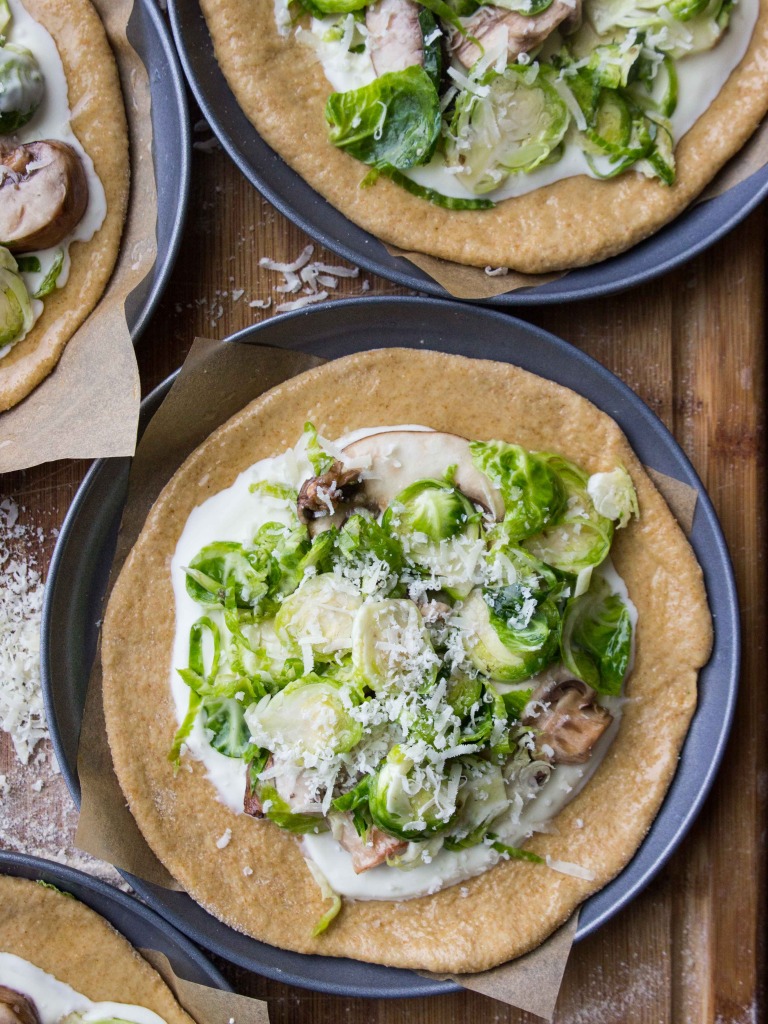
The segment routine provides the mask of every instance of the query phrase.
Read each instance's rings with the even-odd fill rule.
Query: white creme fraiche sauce
[[[76,151],[82,162],[88,182],[89,200],[85,214],[73,231],[58,245],[52,248],[23,254],[38,257],[41,267],[40,272],[21,274],[30,293],[35,294],[55,261],[59,250],[63,250],[64,258],[57,285],[62,288],[68,280],[70,268],[69,247],[75,241],[88,242],[101,227],[106,216],[107,208],[105,191],[91,159],[77,138],[71,126],[72,112],[69,106],[67,81],[61,59],[54,41],[49,32],[28,13],[20,0],[8,0],[12,17],[6,40],[30,50],[38,61],[45,81],[45,90],[42,102],[32,119],[17,132],[3,137],[6,147],[36,141],[57,140],[68,144]],[[33,299],[33,311],[36,321],[42,313],[43,302]],[[0,348],[0,358],[12,347]]]
[[[670,120],[675,145],[711,105],[730,75],[745,55],[758,17],[760,0],[736,0],[729,26],[713,49],[676,60],[679,84],[677,107]],[[349,54],[343,41],[331,41],[322,39],[337,18],[312,18],[311,31],[297,30],[297,39],[307,42],[309,38],[330,84],[338,93],[360,88],[371,83],[377,77],[369,53]],[[540,167],[529,173],[511,174],[498,189],[483,194],[483,198],[497,201],[525,194],[564,179],[580,175],[598,178],[591,169],[581,148],[574,144],[567,144],[562,157],[556,163]],[[454,198],[477,198],[446,166],[439,154],[427,166],[408,169],[407,176],[419,184]],[[286,0],[275,0],[275,16],[278,27],[285,35],[286,29],[282,11]]]
[[[166,1024],[163,1018],[153,1011],[137,1005],[112,1002],[94,1002],[33,964],[13,954],[0,951],[0,984],[32,999],[42,1024],[57,1024],[70,1013],[80,1014],[85,1023],[102,1021],[113,1018],[133,1024]]]
[[[282,500],[251,493],[250,486],[258,481],[281,483],[297,490],[314,473],[308,460],[290,448],[280,456],[259,461],[241,473],[231,486],[209,498],[191,512],[177,543],[170,565],[175,604],[176,625],[169,679],[179,725],[187,713],[190,690],[175,671],[189,663],[189,631],[201,614],[200,606],[187,594],[184,568],[204,546],[218,540],[249,544],[259,527],[270,521],[290,524],[294,512]],[[328,832],[301,836],[302,853],[314,861],[337,894],[357,899],[406,899],[438,891],[484,872],[503,857],[489,845],[480,845],[460,851],[440,850],[430,862],[404,870],[384,864],[356,875],[352,867],[352,857]],[[615,717],[585,765],[557,765],[534,799],[528,801],[517,820],[505,824],[494,821],[494,831],[506,845],[518,846],[535,831],[547,831],[546,825],[583,787],[596,770],[618,730],[624,698],[602,697],[600,701]],[[220,801],[236,813],[242,813],[246,781],[246,765],[241,759],[226,757],[211,746],[199,716],[185,744],[187,755],[200,762]],[[602,576],[628,607],[634,635],[638,615],[622,579],[608,558],[594,573]],[[398,430],[430,430],[420,425],[364,427],[333,442],[340,448],[370,434]],[[555,666],[541,673],[526,685],[559,673]],[[207,614],[223,628],[223,614],[208,610]],[[495,682],[500,693],[510,687]],[[590,865],[578,865],[588,871]]]

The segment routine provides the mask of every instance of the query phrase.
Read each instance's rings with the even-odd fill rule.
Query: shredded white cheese
[[[22,764],[26,764],[38,741],[48,736],[45,720],[40,679],[40,619],[43,596],[43,583],[40,574],[22,553],[31,540],[29,528],[18,523],[19,508],[11,498],[0,501],[0,728],[11,735],[17,757]]]

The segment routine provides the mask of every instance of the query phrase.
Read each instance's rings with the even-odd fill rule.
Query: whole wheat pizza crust
[[[190,1017],[183,1011],[161,977],[106,920],[82,903],[65,893],[26,879],[0,875],[0,951],[13,954],[28,961],[95,1002],[120,1002],[144,1007],[158,1014],[169,1024],[194,1024]],[[23,993],[35,998],[35,992]]]
[[[614,421],[576,393],[510,365],[424,351],[386,349],[330,361],[271,390],[225,424],[188,458],[160,495],[114,589],[105,618],[102,646],[106,723],[116,771],[134,816],[154,853],[197,901],[232,927],[279,947],[442,972],[480,971],[535,948],[569,916],[580,902],[615,876],[631,858],[654,819],[672,777],[696,702],[697,670],[708,660],[712,632],[701,570],[684,535]],[[612,555],[639,613],[636,659],[618,737],[588,787],[556,818],[557,834],[535,836],[527,846],[539,854],[584,865],[595,873],[594,881],[583,881],[529,862],[508,861],[465,883],[434,895],[401,902],[348,901],[328,932],[312,939],[310,930],[327,907],[304,862],[297,840],[271,823],[235,814],[220,803],[197,763],[186,763],[176,775],[167,757],[177,725],[170,687],[175,601],[168,567],[190,511],[232,483],[243,469],[294,444],[309,416],[324,436],[335,437],[362,426],[417,423],[479,439],[502,438],[532,449],[559,451],[592,473],[622,464],[630,471],[639,497],[641,519],[617,533]],[[215,844],[228,828],[232,839],[222,850]]]
[[[382,240],[407,251],[419,251],[443,259],[476,266],[503,266],[527,273],[547,273],[594,263],[623,251],[657,231],[686,208],[754,132],[768,108],[768,0],[760,0],[760,14],[748,51],[712,105],[676,147],[677,180],[671,188],[632,172],[606,182],[582,176],[566,179],[522,196],[506,199],[489,211],[453,211],[434,206],[382,178],[373,187],[359,188],[368,168],[328,142],[324,106],[332,89],[312,48],[278,34],[272,0],[200,0],[220,66],[242,109],[268,144],[317,191],[355,223]]]
[[[57,46],[67,79],[73,131],[92,161],[105,190],[107,206],[106,220],[90,241],[73,243],[70,248],[71,268],[67,284],[46,297],[44,311],[28,335],[0,360],[0,411],[10,408],[27,396],[55,367],[65,346],[96,305],[105,289],[117,259],[128,200],[130,171],[127,126],[117,67],[99,16],[89,0],[22,0],[26,11],[49,31]]]

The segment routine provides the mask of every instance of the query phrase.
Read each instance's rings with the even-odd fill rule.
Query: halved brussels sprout
[[[352,629],[352,663],[358,680],[379,694],[393,689],[416,690],[434,682],[440,662],[433,648],[421,615],[415,604],[407,599],[387,599],[362,605],[356,615]]]
[[[420,552],[429,550],[431,545],[464,533],[471,535],[476,539],[479,535],[478,515],[469,499],[453,486],[441,480],[426,479],[414,482],[399,493],[383,514],[382,525],[389,533],[402,539],[411,560],[418,561]]]
[[[476,559],[475,543],[480,537],[479,515],[469,499],[455,487],[443,480],[424,479],[413,483],[400,492],[386,510],[381,525],[402,543],[407,563],[436,578],[438,589],[445,589],[454,597],[465,597],[472,585],[466,579],[472,575],[473,566],[467,563]]]
[[[0,47],[0,135],[16,132],[32,118],[42,101],[45,87],[43,76],[36,58],[30,51],[23,47],[8,43]]]
[[[362,727],[349,713],[353,699],[353,693],[330,680],[305,683],[300,679],[273,695],[248,708],[245,714],[245,720],[257,744],[270,750],[287,749],[296,763],[305,764],[323,755],[343,753],[352,749],[362,738]]]
[[[502,74],[489,70],[473,91],[463,90],[458,97],[446,146],[447,166],[460,168],[456,177],[474,193],[486,193],[498,188],[511,173],[529,172],[550,158],[561,142],[568,127],[570,115],[567,107],[550,80],[549,71],[542,65],[538,70],[511,64]]]
[[[352,650],[353,621],[364,600],[356,587],[331,573],[323,573],[305,578],[298,590],[284,600],[274,620],[276,633],[282,640],[299,647],[310,647],[318,660],[330,660],[339,652]]]
[[[460,612],[463,624],[470,632],[469,659],[480,672],[494,679],[512,682],[525,680],[548,665],[556,654],[558,642],[559,616],[556,606],[549,599],[538,605],[527,623],[515,629],[497,615],[488,604],[482,591],[476,588],[465,602]]]
[[[621,466],[617,466],[613,471],[594,474],[588,478],[587,491],[598,514],[617,522],[617,528],[625,528],[632,516],[639,517],[639,511],[637,495],[629,473]]]
[[[539,454],[557,474],[567,492],[567,509],[556,524],[548,527],[542,532],[523,540],[523,546],[536,557],[555,569],[574,575],[599,565],[609,553],[613,535],[613,522],[598,513],[588,493],[588,477],[580,468],[558,454]]]
[[[8,249],[0,245],[0,348],[13,344],[22,339],[32,327],[34,318],[30,296],[25,284],[19,273],[16,261]]]
[[[500,489],[505,503],[504,534],[508,541],[517,541],[539,532],[548,524],[557,521],[565,508],[566,494],[561,479],[545,459],[519,446],[497,441],[471,441],[470,449],[475,466],[482,472]]]
[[[492,823],[510,807],[501,767],[479,758],[469,757],[462,759],[463,777],[458,793],[458,814],[445,841],[446,849],[458,849],[470,847],[482,841]]]
[[[444,831],[451,825],[458,811],[457,798],[462,769],[458,761],[451,765],[446,776],[435,781],[435,773],[421,773],[421,778],[415,773],[413,760],[407,759],[400,746],[391,749],[386,760],[369,784],[369,808],[373,821],[382,831],[406,841],[423,841],[435,834]]]
[[[564,665],[575,676],[600,693],[618,696],[629,665],[632,645],[632,626],[629,610],[620,597],[612,593],[604,580],[596,579],[588,592],[569,601],[564,611],[561,641],[561,652]]]

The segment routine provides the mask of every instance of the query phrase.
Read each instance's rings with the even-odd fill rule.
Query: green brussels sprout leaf
[[[600,693],[615,696],[620,694],[631,656],[632,628],[629,610],[618,595],[610,593],[608,585],[598,578],[587,593],[568,602],[563,617],[561,649],[564,666],[577,677]]]
[[[439,137],[441,120],[438,93],[427,72],[421,66],[413,66],[401,71],[387,73],[360,89],[330,95],[326,105],[326,118],[330,126],[330,141],[364,163],[377,168],[391,167],[402,170],[429,162]]]

